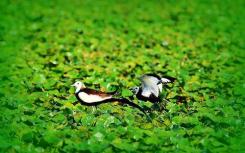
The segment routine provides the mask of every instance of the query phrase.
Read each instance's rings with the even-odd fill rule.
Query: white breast
[[[142,96],[146,97],[150,97],[151,93],[151,91],[149,89],[145,88],[144,88],[142,92]]]
[[[105,97],[101,97],[97,95],[88,94],[84,92],[80,92],[79,94],[78,92],[78,97],[83,101],[87,103],[99,102],[104,100],[112,98],[112,96]]]
[[[158,84],[159,91],[161,94],[163,86],[161,82],[160,84]]]

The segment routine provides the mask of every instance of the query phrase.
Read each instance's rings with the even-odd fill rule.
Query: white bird
[[[158,102],[160,99],[160,93],[161,93],[163,88],[163,84],[171,83],[176,79],[171,77],[166,77],[162,78],[159,76],[155,74],[145,74],[140,77],[141,82],[141,86],[139,87],[135,87],[131,88],[131,91],[135,94],[138,99],[145,101]]]

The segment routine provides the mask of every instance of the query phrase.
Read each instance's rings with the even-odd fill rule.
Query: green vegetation
[[[110,0],[106,1],[74,0],[70,1],[28,0],[0,0],[0,89],[0,152],[7,152],[142,152],[235,152],[240,153],[245,151],[245,112],[244,107],[245,95],[244,47],[245,25],[245,4],[243,0],[231,1],[227,0],[221,1],[177,1],[173,0],[159,1],[116,1]],[[95,111],[90,107],[71,104],[75,101],[74,89],[69,86],[76,80],[81,80],[89,87],[106,91],[112,91],[120,86],[122,96],[130,96],[128,88],[139,84],[138,77],[143,74],[150,72],[172,76],[178,79],[170,88],[165,90],[163,94],[170,101],[166,106],[166,110],[162,111],[155,110],[151,112],[152,122],[147,121],[137,109],[116,104],[107,104],[99,106]],[[150,103],[133,100],[143,107],[152,107]],[[76,123],[71,120],[73,115]]]

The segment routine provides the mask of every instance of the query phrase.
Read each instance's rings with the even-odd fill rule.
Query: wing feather
[[[151,93],[154,94],[157,98],[159,95],[159,86],[158,88],[159,79],[153,76],[143,75],[141,79],[143,92],[142,91],[142,95],[148,95],[148,97]]]

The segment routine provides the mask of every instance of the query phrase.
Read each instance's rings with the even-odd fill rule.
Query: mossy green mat
[[[0,0],[0,7],[0,135],[0,152],[128,152],[231,152],[245,152],[244,133],[244,117],[245,85],[244,72],[245,42],[244,23],[245,5],[243,0],[229,1],[177,1],[173,0],[161,1],[115,1],[111,0],[105,1],[74,0],[68,1],[63,0],[57,1],[41,0],[31,1],[11,0]],[[69,86],[77,80],[83,81],[88,87],[105,91],[112,91],[120,87],[121,96],[127,97],[133,94],[127,88],[140,84],[138,77],[149,72],[176,77],[177,81],[164,90],[162,96],[170,101],[166,106],[166,110],[160,111],[149,102],[141,102],[136,99],[133,101],[146,109],[153,109],[149,114],[152,119],[151,123],[135,109],[117,104],[105,104],[94,109],[90,107],[71,104],[75,101],[74,90]]]

